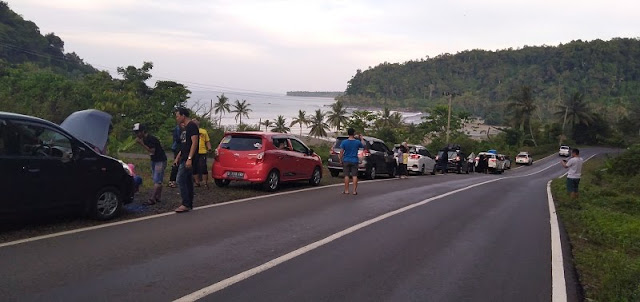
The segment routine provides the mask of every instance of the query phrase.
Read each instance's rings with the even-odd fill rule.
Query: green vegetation
[[[609,159],[594,159],[586,163],[583,168],[579,201],[575,202],[570,200],[565,188],[565,178],[554,180],[552,184],[552,190],[559,216],[567,230],[573,250],[574,262],[585,291],[585,298],[589,301],[640,301],[640,223],[640,161],[640,145],[634,145],[619,156]]]

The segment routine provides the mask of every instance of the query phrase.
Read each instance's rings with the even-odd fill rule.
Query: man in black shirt
[[[135,123],[133,129],[136,136],[136,142],[142,146],[150,154],[152,178],[154,184],[154,188],[152,191],[148,201],[144,202],[145,205],[152,205],[160,201],[162,189],[162,185],[164,176],[164,172],[167,165],[167,157],[159,140],[154,136],[147,133],[145,126],[139,123]]]
[[[179,164],[177,179],[178,184],[183,204],[174,211],[180,213],[190,211],[193,207],[194,192],[193,175],[193,164],[198,162],[198,154],[197,150],[199,145],[199,128],[189,117],[190,113],[188,109],[180,107],[175,110],[176,120],[178,124],[183,123],[185,126],[185,130],[181,135],[181,149],[175,160],[175,164]]]

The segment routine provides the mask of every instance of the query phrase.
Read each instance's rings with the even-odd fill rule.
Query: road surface
[[[0,295],[3,301],[171,301],[176,299],[210,301],[552,301],[551,227],[546,187],[548,181],[563,174],[558,157],[552,156],[528,166],[510,170],[501,175],[461,174],[415,176],[406,180],[392,179],[361,182],[358,196],[341,194],[340,186],[312,188],[200,209],[184,214],[167,215],[16,244],[0,245]],[[565,260],[566,292],[570,301],[579,299],[565,242]],[[605,149],[588,149],[581,153],[586,158]]]

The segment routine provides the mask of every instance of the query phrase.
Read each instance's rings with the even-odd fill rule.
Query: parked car
[[[423,175],[428,172],[434,175],[436,172],[436,163],[429,151],[424,146],[418,145],[408,145],[409,149],[409,156],[407,168],[409,172],[413,172],[418,174]]]
[[[364,175],[367,179],[375,179],[376,175],[386,174],[391,177],[395,177],[397,170],[397,163],[394,154],[382,140],[373,137],[363,136],[366,145],[364,149],[359,150],[358,156],[359,158],[359,164],[358,169],[359,173]],[[341,142],[349,138],[346,136],[339,136],[330,151],[330,155],[328,159],[328,169],[333,177],[337,177],[343,168],[340,162],[339,155],[341,151],[340,146]]]
[[[570,146],[562,145],[559,150],[559,156],[569,157],[571,152],[571,148],[569,147]]]
[[[455,172],[459,174],[464,173],[468,174],[472,168],[469,166],[469,162],[466,155],[463,153],[458,145],[453,145],[448,148],[448,159],[447,170]],[[438,163],[438,159],[442,157],[444,153],[445,148],[442,148],[438,153],[435,160]],[[436,170],[440,171],[443,169],[437,165]]]
[[[498,173],[503,173],[505,169],[505,162],[495,153],[491,152],[479,152],[476,158],[476,172],[484,172],[479,170],[481,163],[479,162],[481,157],[485,158],[488,172],[497,174]]]
[[[225,187],[232,181],[245,181],[255,183],[261,183],[266,190],[271,191],[277,190],[281,182],[306,180],[313,186],[319,185],[322,177],[322,162],[320,156],[294,136],[280,133],[262,132],[233,132],[226,133],[214,153],[215,160],[212,166],[212,177],[216,185],[220,187]]]
[[[498,157],[502,160],[504,161],[504,166],[506,170],[511,169],[511,160],[509,156],[507,155],[502,154],[498,154]]]
[[[533,163],[533,158],[526,152],[520,152],[516,157],[516,164],[527,165],[532,165]]]
[[[117,216],[124,205],[133,201],[134,187],[132,172],[124,162],[99,153],[96,149],[105,150],[111,116],[105,113],[94,109],[74,113],[60,126],[45,120],[35,117],[4,112],[0,112],[0,165],[3,175],[12,175],[0,182],[0,190],[2,197],[0,203],[0,216],[9,220],[16,218],[46,216],[71,213],[86,214],[96,219],[105,220]],[[82,140],[74,134],[85,130]]]

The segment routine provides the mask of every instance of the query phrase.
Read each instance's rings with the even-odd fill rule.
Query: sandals
[[[168,187],[172,188],[176,188],[177,187],[175,183],[174,182],[170,182],[168,185]]]
[[[190,208],[186,207],[183,205],[182,205],[175,209],[176,214],[177,213],[182,213],[187,212],[191,210]]]
[[[148,206],[156,204],[159,201],[157,200],[153,199],[149,199],[141,204],[146,205]]]
[[[358,195],[358,193],[357,192],[353,192],[353,195]]]

